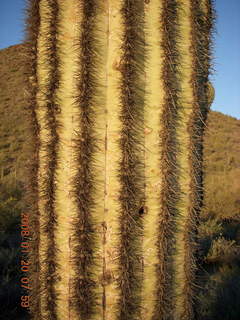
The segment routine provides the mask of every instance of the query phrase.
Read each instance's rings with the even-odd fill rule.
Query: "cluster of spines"
[[[161,27],[163,36],[161,45],[163,49],[164,55],[162,78],[164,89],[164,102],[162,116],[160,120],[162,129],[159,138],[161,149],[161,162],[162,182],[160,200],[159,227],[158,237],[156,245],[158,249],[159,263],[156,268],[156,272],[158,276],[155,307],[153,319],[172,319],[172,315],[173,305],[172,306],[173,293],[172,289],[173,283],[172,274],[173,276],[172,258],[174,247],[174,233],[175,227],[174,220],[178,213],[176,206],[180,196],[180,189],[178,180],[179,174],[179,166],[177,160],[177,155],[179,151],[179,141],[177,135],[177,129],[180,119],[179,110],[179,97],[180,91],[178,73],[179,57],[178,44],[179,38],[178,27],[178,4],[176,0],[163,0],[161,16]]]
[[[199,223],[199,216],[203,203],[203,173],[202,169],[203,163],[203,139],[207,116],[209,108],[208,93],[209,77],[211,66],[211,58],[212,36],[215,17],[213,2],[212,0],[201,1],[199,0],[191,0],[191,38],[192,44],[191,48],[192,58],[192,72],[191,83],[193,90],[193,110],[191,118],[188,125],[188,130],[190,134],[190,144],[189,148],[191,151],[189,155],[189,161],[191,169],[191,178],[190,191],[191,206],[189,209],[188,220],[186,228],[186,238],[185,243],[186,249],[185,251],[188,256],[185,259],[185,272],[188,276],[188,300],[189,305],[193,306],[192,314],[188,315],[192,317],[196,316],[196,290],[199,280],[196,273],[200,262],[197,258],[197,252],[198,248],[197,241],[197,227]]]
[[[120,96],[121,105],[120,116],[122,129],[119,143],[121,152],[121,157],[119,169],[120,191],[119,201],[120,207],[120,216],[119,220],[120,236],[119,253],[120,257],[119,264],[119,284],[120,288],[119,309],[118,319],[124,320],[131,319],[139,319],[140,311],[140,293],[142,281],[141,255],[142,219],[140,211],[144,201],[144,195],[143,160],[141,147],[143,127],[143,123],[144,89],[141,84],[141,77],[144,66],[144,40],[141,30],[143,15],[143,3],[140,1],[124,0],[121,11],[123,22],[123,36],[121,48],[122,52],[120,70],[121,75]]]
[[[36,94],[38,85],[37,78],[37,37],[39,30],[40,21],[39,10],[39,0],[34,1],[28,0],[26,11],[26,50],[26,57],[27,69],[29,80],[27,103],[28,107],[28,115],[29,129],[31,133],[28,140],[31,144],[31,157],[28,166],[28,171],[29,173],[25,197],[29,212],[31,212],[30,217],[31,249],[29,256],[30,270],[29,276],[31,289],[30,294],[31,299],[30,310],[31,314],[35,317],[32,319],[36,319],[40,313],[39,294],[40,294],[39,271],[40,266],[39,263],[39,221],[38,198],[38,178],[37,180],[39,163],[38,158],[40,140],[39,142],[39,126],[36,115]]]
[[[74,98],[75,102],[79,109],[79,125],[80,129],[74,141],[74,161],[78,163],[77,172],[72,182],[74,198],[78,209],[78,216],[74,219],[72,228],[73,258],[74,267],[76,271],[76,277],[72,279],[71,287],[70,304],[76,309],[80,319],[89,319],[93,314],[97,305],[96,297],[94,290],[96,284],[93,279],[93,266],[96,262],[94,256],[94,250],[96,250],[96,244],[94,232],[94,220],[92,214],[95,205],[94,192],[96,188],[94,176],[94,162],[93,155],[96,148],[96,140],[94,136],[94,95],[96,88],[96,82],[95,78],[97,73],[95,69],[96,56],[97,56],[94,33],[95,24],[94,19],[96,15],[96,0],[86,0],[81,3],[82,20],[79,26],[80,34],[80,38],[75,47],[79,50],[79,62],[80,70],[74,75],[77,82],[77,93]]]
[[[44,204],[44,209],[47,219],[44,221],[43,226],[44,233],[48,234],[48,240],[46,252],[44,252],[44,265],[48,267],[44,276],[46,283],[44,286],[44,295],[46,295],[46,310],[49,319],[57,319],[56,307],[57,305],[57,294],[55,289],[55,285],[57,278],[56,246],[55,239],[55,230],[57,226],[57,217],[55,209],[55,175],[57,164],[57,150],[59,138],[58,135],[57,130],[60,125],[56,119],[56,112],[58,112],[58,105],[55,94],[59,84],[59,61],[57,53],[57,40],[58,18],[58,7],[57,0],[50,0],[47,4],[51,13],[48,19],[49,29],[49,34],[44,47],[45,53],[49,58],[49,68],[48,81],[45,94],[46,98],[46,117],[44,121],[49,134],[47,144],[44,146],[46,154],[46,166],[44,169],[45,174],[43,179],[43,186],[41,186],[41,191],[43,194]]]

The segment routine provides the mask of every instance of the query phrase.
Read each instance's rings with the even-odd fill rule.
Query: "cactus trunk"
[[[31,302],[30,311],[33,319],[128,320],[188,320],[195,319],[195,304],[196,242],[195,238],[198,214],[202,204],[202,140],[209,103],[209,85],[208,80],[210,65],[213,12],[211,0],[106,0],[29,0],[27,14],[27,39],[28,44],[30,123],[32,127],[32,158],[29,168],[30,178],[27,192],[33,234],[31,255]]]

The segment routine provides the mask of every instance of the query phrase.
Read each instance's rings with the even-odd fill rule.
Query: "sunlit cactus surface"
[[[32,235],[30,260],[31,298],[30,312],[33,320],[196,320],[197,256],[196,228],[203,199],[202,166],[202,142],[206,118],[214,93],[209,81],[211,65],[212,31],[214,13],[212,0],[28,0],[26,27],[27,56],[29,79],[28,102],[32,136],[28,139],[32,147],[31,163],[29,168],[28,198]]]

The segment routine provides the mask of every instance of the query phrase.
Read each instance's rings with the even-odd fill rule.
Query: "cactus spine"
[[[33,319],[79,319],[126,320],[135,319],[190,320],[195,318],[194,301],[196,258],[195,234],[198,214],[202,204],[202,138],[209,101],[209,89],[208,78],[210,65],[213,12],[211,0],[107,0],[28,0],[27,34],[30,83],[29,87],[30,117],[33,135],[32,144],[32,158],[28,191],[33,236],[31,258],[31,280],[33,286],[30,311]]]

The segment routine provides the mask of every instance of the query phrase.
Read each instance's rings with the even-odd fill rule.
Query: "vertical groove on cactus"
[[[189,122],[194,111],[193,104],[193,90],[191,82],[192,66],[192,54],[190,50],[191,46],[191,9],[189,0],[181,0],[179,3],[179,33],[181,40],[178,45],[179,55],[179,76],[181,79],[179,101],[179,115],[181,118],[178,128],[179,148],[179,152],[177,160],[180,167],[179,182],[181,193],[180,199],[177,204],[179,214],[176,218],[176,229],[175,233],[176,245],[176,251],[174,255],[174,307],[174,319],[181,319],[185,320],[194,318],[192,305],[193,291],[193,274],[195,270],[195,262],[192,253],[192,248],[195,244],[191,236],[195,223],[191,215],[192,209],[195,205],[191,196],[191,169],[192,163],[188,160],[191,155],[192,151],[190,147],[190,141]]]
[[[58,60],[56,54],[56,33],[58,12],[56,0],[47,1],[41,0],[39,10],[40,10],[41,20],[38,41],[38,57],[37,74],[38,80],[37,105],[37,116],[40,127],[39,172],[38,176],[39,194],[40,226],[40,243],[39,248],[40,270],[41,292],[41,312],[43,318],[56,319],[56,304],[57,297],[54,285],[56,278],[55,272],[57,267],[56,256],[55,236],[54,232],[57,221],[56,212],[54,207],[55,195],[55,189],[54,180],[56,164],[56,148],[58,141],[58,136],[56,131],[57,125],[55,118],[55,108],[54,97],[55,89],[58,85]]]
[[[123,320],[132,319],[139,319],[140,313],[140,292],[142,285],[142,267],[141,260],[142,252],[141,248],[142,234],[142,218],[139,211],[144,201],[144,172],[142,147],[143,141],[143,133],[144,89],[142,79],[142,72],[144,69],[144,40],[142,32],[143,28],[143,1],[124,0],[121,12],[123,19],[124,28],[122,48],[123,54],[121,60],[121,116],[122,128],[120,141],[121,155],[119,176],[121,184],[120,197],[119,197],[121,209],[120,212],[120,236],[121,240],[119,249],[120,259],[120,282],[121,294],[119,302],[119,319]]]
[[[110,151],[107,147],[108,142],[107,128],[106,126],[109,115],[107,112],[107,74],[108,36],[107,32],[108,28],[108,2],[98,2],[95,8],[95,12],[94,16],[95,24],[92,28],[92,34],[91,36],[92,42],[91,46],[94,53],[92,57],[92,67],[91,78],[94,74],[94,84],[92,92],[92,101],[91,103],[94,108],[92,114],[92,136],[95,145],[92,151],[92,175],[94,182],[94,201],[92,209],[92,217],[94,217],[94,248],[93,253],[94,265],[92,270],[93,276],[92,278],[95,283],[94,294],[94,312],[91,319],[99,320],[100,315],[104,319],[106,319],[106,294],[107,288],[111,280],[107,266],[106,244],[107,238],[107,227],[105,213],[105,208],[107,211],[107,203],[105,203],[106,192],[108,192],[106,163],[107,156]],[[114,101],[110,100],[111,108]],[[106,212],[107,215],[112,214],[111,212]],[[112,313],[109,318],[113,319]],[[112,298],[109,302],[113,303]]]
[[[161,149],[159,145],[159,139],[161,127],[160,119],[163,109],[164,98],[162,93],[164,92],[161,77],[163,66],[164,53],[161,44],[163,34],[161,26],[161,22],[162,2],[158,0],[153,0],[145,4],[146,62],[146,102],[144,115],[145,151],[145,180],[146,188],[145,192],[146,202],[146,206],[143,215],[143,227],[144,231],[143,244],[143,255],[144,273],[142,297],[142,319],[152,319],[156,298],[156,288],[158,281],[158,275],[156,271],[156,265],[159,265],[158,249],[156,245],[159,232],[158,227],[160,219],[159,213],[161,204],[159,200],[162,182],[161,165],[160,159],[161,155]]]
[[[178,30],[179,26],[177,10],[179,3],[175,0],[162,0],[161,22],[162,38],[161,44],[164,53],[162,74],[161,77],[164,89],[163,94],[164,98],[163,109],[161,117],[161,131],[159,136],[161,155],[161,170],[162,180],[160,198],[161,207],[159,214],[159,221],[157,245],[159,262],[156,266],[158,281],[156,288],[156,300],[154,314],[152,319],[172,319],[173,302],[172,275],[173,272],[172,259],[174,244],[174,218],[178,213],[178,209],[176,206],[180,193],[178,178],[179,174],[179,167],[177,157],[179,150],[179,140],[177,134],[177,129],[179,125],[179,116],[178,112],[179,104],[179,81],[178,76],[179,54],[177,46],[179,39],[179,34]]]
[[[58,128],[59,141],[58,156],[55,183],[56,192],[55,207],[57,213],[58,227],[55,232],[55,236],[57,245],[56,261],[58,264],[57,271],[59,276],[55,288],[58,294],[57,309],[58,318],[67,319],[71,317],[77,318],[77,312],[75,308],[72,308],[72,278],[74,278],[74,268],[73,263],[75,243],[72,231],[73,225],[78,213],[78,208],[75,202],[75,195],[73,192],[73,180],[76,174],[76,170],[81,164],[75,162],[75,143],[76,137],[81,128],[79,120],[79,104],[76,103],[74,95],[78,94],[77,82],[74,76],[81,66],[78,61],[79,53],[74,47],[80,37],[80,33],[77,27],[81,23],[82,19],[78,0],[58,0],[57,53],[58,60],[59,84],[55,93],[55,102],[58,107],[56,114],[56,120],[62,126]],[[74,290],[75,294],[79,291]]]
[[[96,305],[96,296],[94,290],[96,285],[93,276],[94,254],[94,250],[96,250],[94,229],[93,210],[95,203],[95,187],[93,155],[96,147],[93,128],[94,122],[94,102],[93,98],[96,85],[95,74],[96,74],[94,62],[96,54],[94,50],[94,34],[96,10],[96,0],[86,0],[81,3],[82,20],[78,28],[80,35],[80,39],[76,48],[80,53],[79,61],[80,69],[75,75],[77,82],[75,101],[79,109],[79,120],[80,130],[77,134],[75,139],[74,152],[75,159],[77,166],[76,174],[73,181],[73,193],[78,212],[73,224],[73,232],[72,239],[73,247],[74,277],[72,283],[72,293],[70,300],[77,311],[78,318],[85,320],[90,319],[94,312]]]
[[[120,151],[116,141],[120,131],[119,108],[119,92],[118,88],[119,76],[118,64],[119,64],[120,47],[122,30],[121,21],[121,17],[119,13],[121,1],[106,1],[105,11],[106,17],[106,51],[105,78],[104,82],[106,93],[106,97],[104,127],[104,149],[105,153],[104,160],[104,214],[102,223],[103,243],[103,268],[101,280],[102,288],[103,292],[102,297],[102,319],[111,319],[115,320],[117,316],[117,300],[119,296],[119,290],[116,285],[118,277],[118,272],[117,268],[118,264],[116,249],[119,245],[118,224],[117,218],[118,210],[118,202],[117,198],[119,193],[120,186],[117,176],[117,171]]]
[[[113,320],[117,320],[119,311],[118,306],[118,302],[120,294],[120,288],[117,286],[119,277],[119,264],[118,249],[120,244],[119,225],[119,203],[120,183],[118,175],[119,163],[121,152],[120,147],[118,142],[121,131],[120,110],[120,90],[119,86],[121,79],[120,69],[121,48],[123,29],[121,11],[122,1],[116,0],[106,1],[105,13],[106,17],[106,36],[107,34],[106,45],[105,79],[104,83],[106,94],[104,128],[104,150],[105,154],[104,161],[104,214],[102,223],[103,243],[103,273],[101,281],[103,290],[102,301],[103,308],[102,319]]]
[[[37,119],[36,110],[37,106],[36,99],[36,94],[38,86],[37,75],[37,37],[39,33],[40,18],[39,7],[39,0],[34,1],[28,0],[26,8],[26,36],[27,50],[26,55],[27,69],[29,80],[27,95],[28,104],[30,107],[28,115],[29,117],[29,130],[30,132],[28,141],[31,143],[31,157],[30,162],[28,165],[29,179],[27,184],[26,201],[27,204],[31,213],[30,217],[31,241],[29,259],[30,266],[29,271],[30,284],[31,288],[30,295],[31,302],[30,307],[30,311],[33,316],[33,320],[37,320],[41,318],[39,298],[40,294],[39,267],[40,269],[39,256],[38,252],[39,250],[39,232],[40,228],[39,223],[38,196],[38,180],[37,180],[39,164],[39,148],[40,144],[39,137],[39,124]]]

